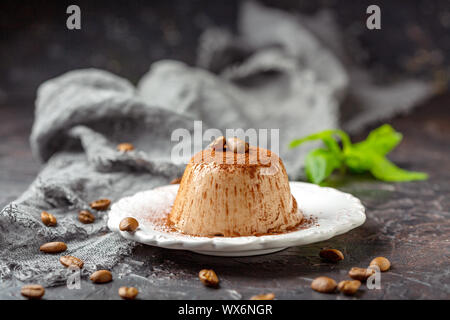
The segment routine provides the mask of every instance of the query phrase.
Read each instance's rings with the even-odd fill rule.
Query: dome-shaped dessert
[[[222,137],[217,139],[206,149],[198,153],[191,159],[184,172],[175,201],[169,216],[169,222],[174,228],[183,233],[198,236],[239,236],[258,235],[284,232],[300,224],[303,217],[290,190],[288,178],[282,161],[277,155],[265,149],[250,146],[241,140],[226,140]]]

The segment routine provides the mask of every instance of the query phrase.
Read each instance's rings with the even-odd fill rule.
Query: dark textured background
[[[367,209],[367,221],[362,227],[323,243],[293,248],[271,255],[243,258],[218,258],[143,246],[138,248],[132,261],[126,261],[114,270],[115,280],[109,284],[97,287],[83,280],[82,290],[68,290],[64,287],[47,290],[46,298],[117,298],[117,288],[125,284],[140,287],[140,298],[248,298],[255,293],[274,292],[278,298],[295,299],[346,299],[341,295],[325,295],[314,292],[308,287],[315,276],[327,275],[341,281],[352,266],[366,266],[373,257],[381,255],[389,258],[393,264],[392,271],[382,274],[382,290],[368,290],[365,286],[355,298],[384,299],[450,298],[450,94],[446,93],[450,54],[450,1],[343,1],[261,1],[294,12],[313,14],[320,8],[332,8],[345,34],[345,42],[354,59],[373,71],[379,81],[390,81],[406,75],[433,80],[442,94],[417,108],[413,113],[395,118],[390,123],[404,134],[404,142],[391,154],[391,159],[404,168],[425,171],[431,175],[428,181],[398,184],[378,182],[367,176],[355,176],[335,179],[335,186],[360,198]],[[33,119],[33,110],[36,88],[43,81],[75,68],[96,67],[108,70],[136,82],[155,60],[172,57],[194,65],[198,37],[205,28],[212,26],[224,26],[235,30],[238,1],[180,1],[138,1],[1,1],[0,9],[0,206],[4,205],[18,196],[34,178],[40,166],[31,156],[28,139]],[[204,267],[212,267],[223,281],[220,290],[205,289],[197,280],[197,272]],[[366,6],[374,3],[380,5],[382,12],[382,31],[369,31],[365,28]],[[82,11],[82,31],[68,31],[65,26],[67,4],[79,4]],[[318,251],[325,246],[341,249],[347,258],[337,265],[325,263],[318,258]],[[19,283],[6,286],[0,282],[0,298],[19,298]],[[126,275],[119,280],[119,274],[128,274],[127,265],[139,276]],[[367,134],[366,130],[353,138],[360,139]]]

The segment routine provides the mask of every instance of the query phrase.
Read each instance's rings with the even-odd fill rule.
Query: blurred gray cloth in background
[[[321,13],[314,17],[296,16],[248,1],[241,8],[237,36],[221,29],[207,29],[200,39],[197,68],[180,62],[167,60],[154,63],[135,88],[130,82],[104,71],[91,69],[73,71],[45,82],[39,87],[36,105],[36,116],[30,140],[34,155],[46,164],[37,178],[21,197],[3,209],[0,215],[0,278],[36,281],[47,286],[65,283],[68,271],[58,262],[60,255],[72,255],[85,260],[84,275],[100,268],[111,269],[124,255],[130,255],[135,244],[106,229],[107,212],[95,212],[96,222],[85,226],[77,220],[78,211],[89,208],[89,202],[103,197],[114,201],[137,192],[165,184],[182,174],[185,165],[171,162],[172,132],[179,127],[193,132],[194,120],[203,120],[203,128],[280,129],[280,154],[292,180],[299,177],[307,148],[287,149],[290,140],[316,131],[339,127],[353,131],[375,121],[382,120],[409,109],[432,94],[432,85],[408,78],[401,82],[384,86],[374,85],[370,75],[354,64],[343,48],[340,31],[329,13]],[[39,245],[51,241],[65,241],[69,249],[62,254],[54,255],[39,253]],[[42,209],[51,212],[59,219],[56,227],[45,227],[39,219]],[[133,143],[137,150],[125,153],[116,150],[116,145],[124,141]],[[343,118],[342,104],[350,99],[355,106]]]

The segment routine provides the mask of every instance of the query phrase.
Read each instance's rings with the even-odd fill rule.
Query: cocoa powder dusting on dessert
[[[181,233],[174,226],[170,221],[167,214],[171,211],[169,207],[168,209],[151,215],[149,214],[146,220],[150,222],[154,226],[156,230],[163,232],[174,233]],[[253,235],[259,237],[261,236],[283,234],[303,230],[310,228],[313,226],[317,225],[317,217],[311,216],[304,216],[300,224],[283,232],[279,232],[260,234],[255,234]],[[237,237],[242,236],[238,233],[234,233],[231,237]],[[206,237],[211,238],[219,236],[223,237],[223,235],[217,235],[219,234]],[[199,237],[201,236],[191,235],[189,236],[195,237]]]

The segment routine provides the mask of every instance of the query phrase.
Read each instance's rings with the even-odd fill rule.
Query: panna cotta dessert
[[[169,223],[178,231],[192,236],[219,236],[230,237],[271,234],[284,232],[294,228],[302,222],[303,216],[302,212],[298,209],[296,199],[292,196],[286,171],[280,158],[269,150],[249,145],[245,142],[236,138],[227,139],[220,137],[211,143],[209,147],[195,154],[188,164],[182,177],[177,195],[168,218]]]

